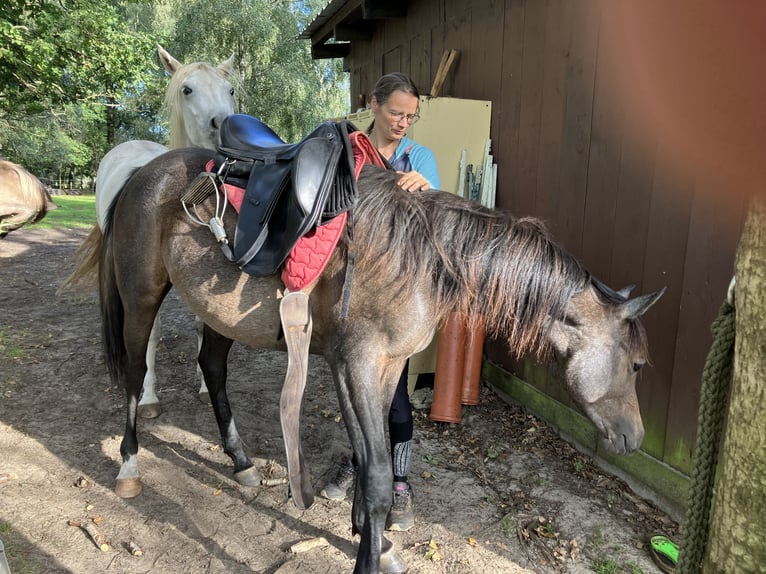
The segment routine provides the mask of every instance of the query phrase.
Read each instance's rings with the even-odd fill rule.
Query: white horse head
[[[224,118],[234,112],[234,89],[228,78],[232,76],[234,55],[217,66],[199,62],[183,65],[158,44],[158,54],[163,66],[171,76],[165,98],[165,104],[170,116],[170,148],[189,147],[199,147],[214,149],[220,139],[219,129]],[[114,147],[102,159],[99,165],[96,182],[96,208],[99,226],[103,228],[107,211],[114,198],[125,183],[136,170],[168,150],[164,145],[146,140],[130,140]]]
[[[220,142],[220,124],[226,116],[234,113],[234,88],[229,80],[233,72],[234,55],[224,62],[215,67],[203,62],[199,62],[183,65],[165,50],[162,46],[158,45],[158,54],[164,68],[172,77],[166,93],[165,104],[170,114],[170,148],[189,147],[201,147],[212,149]]]

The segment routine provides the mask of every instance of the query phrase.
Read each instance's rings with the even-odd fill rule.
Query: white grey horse
[[[153,159],[171,149],[186,147],[198,147],[212,149],[219,143],[219,129],[224,118],[234,112],[235,100],[235,91],[230,79],[232,74],[234,55],[217,66],[202,62],[183,65],[158,44],[158,54],[164,68],[171,76],[165,98],[165,105],[170,115],[170,148],[155,142],[146,140],[133,140],[117,145],[104,156],[99,165],[96,183],[96,208],[99,228],[103,229],[107,212],[112,201],[133,173]],[[161,331],[161,321],[158,313],[146,355],[147,368],[139,410],[140,415],[151,419],[162,413],[156,391],[155,357]],[[208,402],[208,391],[201,371],[198,366],[197,372],[200,383],[199,395],[201,400]],[[198,347],[201,343],[201,324],[198,323]]]

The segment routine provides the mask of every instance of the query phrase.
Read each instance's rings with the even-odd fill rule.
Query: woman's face
[[[407,92],[397,90],[392,93],[384,104],[379,104],[374,96],[371,103],[375,122],[375,131],[388,140],[399,141],[405,134],[407,130],[417,116],[419,101],[417,97]]]

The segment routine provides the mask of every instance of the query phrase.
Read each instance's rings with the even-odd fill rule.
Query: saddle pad
[[[282,280],[287,288],[291,291],[295,291],[305,288],[315,281],[321,274],[330,258],[344,230],[348,212],[344,212],[301,238],[291,251],[286,260],[281,275]],[[363,166],[367,163],[384,167],[381,157],[367,135],[360,131],[354,131],[349,136],[352,146],[355,167],[354,174],[357,181]]]

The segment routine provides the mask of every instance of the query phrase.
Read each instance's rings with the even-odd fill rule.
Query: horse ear
[[[624,319],[636,319],[643,315],[651,306],[659,300],[666,290],[664,286],[662,289],[654,293],[641,296],[627,301],[620,305],[620,316]]]
[[[174,58],[171,54],[160,45],[158,43],[158,55],[161,62],[165,70],[172,76],[182,65],[179,61]]]
[[[231,76],[233,73],[235,54],[234,53],[223,63],[219,64],[218,69],[220,72],[226,76]]]
[[[622,298],[627,300],[630,295],[630,293],[635,287],[636,286],[631,284],[617,291],[617,294],[621,296]]]

